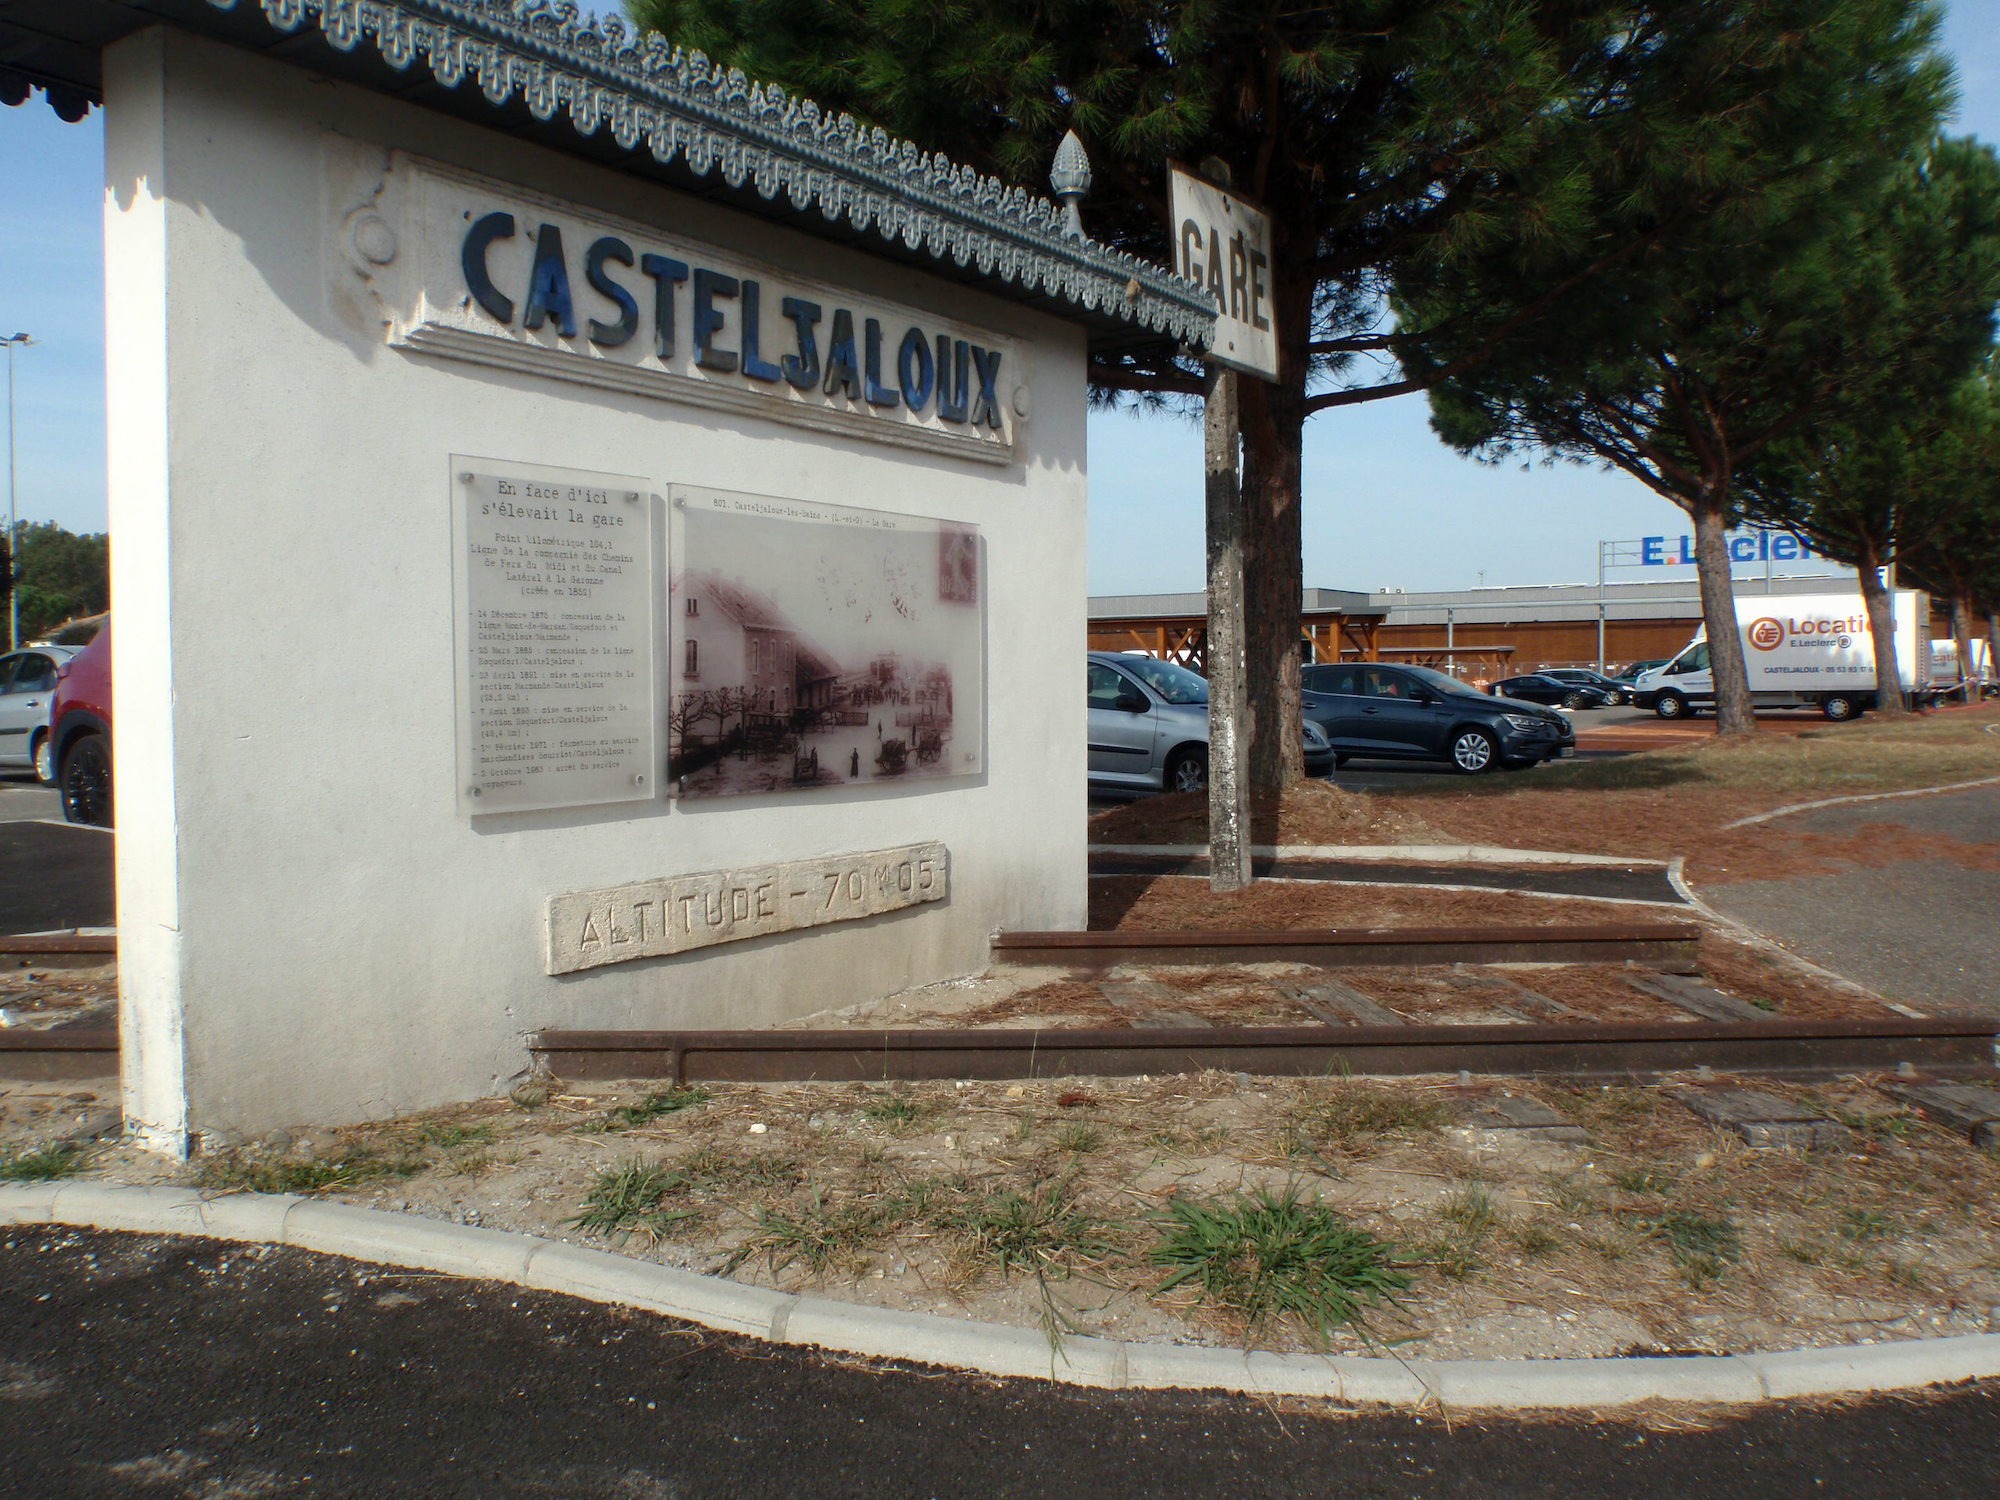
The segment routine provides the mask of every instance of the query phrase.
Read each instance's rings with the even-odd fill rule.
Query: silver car
[[[1208,770],[1208,681],[1178,664],[1136,655],[1091,651],[1088,655],[1088,777],[1093,788],[1139,791],[1200,791],[1206,789]],[[1303,721],[1306,774],[1319,777],[1333,768],[1333,748],[1318,724]]]
[[[0,773],[32,770],[46,783],[54,780],[47,739],[53,694],[60,668],[82,648],[52,645],[34,647],[0,656]]]

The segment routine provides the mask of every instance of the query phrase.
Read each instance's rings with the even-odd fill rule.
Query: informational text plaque
[[[463,804],[474,814],[561,808],[655,797],[652,494],[647,480],[546,469],[512,473],[474,461],[453,473],[459,501],[459,761]]]

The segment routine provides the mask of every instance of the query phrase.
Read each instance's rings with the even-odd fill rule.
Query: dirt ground
[[[287,1132],[183,1170],[127,1147],[102,1147],[81,1162],[89,1176],[195,1182],[217,1191],[304,1190],[358,1204],[604,1246],[641,1258],[889,1308],[933,1310],[1050,1331],[1217,1344],[1502,1358],[1743,1351],[2000,1330],[2000,1157],[1927,1124],[1859,1078],[1819,1089],[1757,1084],[1841,1123],[1842,1150],[1751,1149],[1691,1114],[1676,1098],[1689,1085],[1593,1087],[1509,1082],[1282,1080],[1204,1076],[1002,1084],[729,1086],[651,1092],[523,1089],[504,1099],[353,1130]],[[1407,1288],[1321,1340],[1297,1315],[1256,1318],[1196,1281],[1170,1288],[1161,1257],[1177,1204],[1228,1215],[1258,1192],[1329,1210],[1338,1224],[1380,1241]],[[19,1143],[93,1107],[88,1088],[14,1086],[1,1101],[0,1142]],[[1588,1134],[1580,1141],[1478,1123],[1502,1092],[1540,1102]]]
[[[1755,1150],[1693,1114],[1682,1099],[1726,1079],[1604,1086],[1473,1079],[1279,1079],[1215,1075],[987,1084],[584,1087],[530,1081],[510,1097],[347,1130],[301,1126],[178,1167],[126,1145],[85,1143],[116,1108],[111,1084],[0,1084],[0,1179],[66,1173],[141,1182],[192,1181],[213,1192],[286,1191],[603,1246],[659,1262],[893,1308],[945,1311],[1064,1334],[1474,1358],[1728,1352],[2000,1331],[2000,1155],[1925,1122],[1866,1077],[1817,1087],[1755,1083],[1832,1123],[1837,1147]],[[1531,780],[1444,781],[1394,796],[1308,785],[1263,812],[1262,840],[1313,844],[1472,842],[1688,860],[1700,880],[1726,881],[1922,856],[1993,869],[1992,848],[1900,830],[1838,837],[1723,825],[1790,802],[2000,774],[2000,713],[1983,708],[1902,725],[1870,723],[1546,769]],[[1193,1024],[1306,1024],[1298,996],[1318,972],[1280,964],[1227,968],[1137,968],[1091,977],[1027,968],[1002,970],[803,1020],[799,1025],[1137,1025],[1166,1010]],[[1092,925],[1126,928],[1535,924],[1679,918],[1680,910],[1532,896],[1269,880],[1223,901],[1186,876],[1094,880]],[[1525,1020],[1519,988],[1607,1021],[1689,1019],[1606,965],[1337,971],[1353,992],[1410,1020],[1460,1024]],[[1879,1002],[1708,927],[1699,952],[1706,981],[1777,1015],[1849,1015]],[[1273,1246],[1294,1230],[1342,1247],[1358,1267],[1355,1316],[1324,1327],[1325,1298],[1286,1301]],[[104,1016],[109,971],[0,978],[8,1025],[48,1025]],[[1092,842],[1200,842],[1200,800],[1159,797],[1092,820]],[[1555,1112],[1556,1129],[1525,1128],[1494,1113],[1508,1097]]]

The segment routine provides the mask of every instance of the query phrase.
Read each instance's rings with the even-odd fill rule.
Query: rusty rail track
[[[119,1072],[119,1036],[115,1028],[95,1028],[32,1030],[12,1028],[0,1030],[0,1078],[28,1081],[115,1077]]]
[[[1424,928],[1419,927],[1242,931],[1202,931],[1002,932],[993,936],[991,950],[995,963],[1048,964],[1091,971],[1118,965],[1209,965],[1280,961],[1327,967],[1535,962],[1554,963],[1638,963],[1673,972],[1695,972],[1700,928],[1684,921],[1649,921],[1571,926]]]
[[[117,946],[115,934],[62,934],[0,935],[0,956],[28,956],[106,954],[115,955]]]
[[[544,1031],[530,1039],[536,1068],[565,1079],[669,1079],[679,1082],[1002,1080],[1081,1075],[1124,1076],[1216,1069],[1279,1076],[1436,1074],[1464,1070],[1482,1074],[1606,1079],[1644,1078],[1706,1066],[1721,1071],[1798,1079],[1894,1070],[1903,1063],[1937,1074],[1992,1074],[1998,1022],[1983,1017],[1893,1018],[1863,1022],[1802,1020],[1648,1024],[1558,1024],[1070,1029],[955,1029],[736,1031]]]

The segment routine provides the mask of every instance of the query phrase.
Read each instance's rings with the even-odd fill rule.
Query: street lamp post
[[[20,618],[18,594],[20,575],[18,556],[17,472],[15,444],[13,358],[16,347],[29,345],[35,342],[27,333],[18,332],[0,337],[0,343],[7,351],[7,429],[9,496],[9,513],[7,541],[10,629],[9,634],[10,650],[18,650],[20,643]]]

